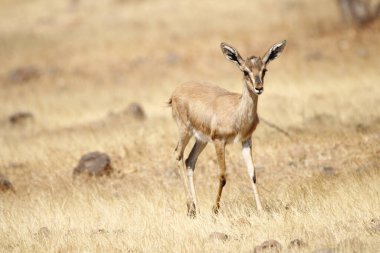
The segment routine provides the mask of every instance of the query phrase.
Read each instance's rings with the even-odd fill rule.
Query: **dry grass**
[[[379,252],[380,237],[371,220],[380,218],[380,161],[379,64],[380,23],[374,23],[360,30],[342,26],[334,2],[325,0],[312,3],[308,1],[235,1],[234,5],[204,1],[200,3],[179,0],[176,4],[163,1],[88,1],[3,0],[0,9],[0,170],[12,181],[17,193],[2,194],[0,202],[0,251],[7,252],[247,252],[265,240],[276,239],[283,245],[285,252],[291,240],[298,238],[308,243],[301,253],[324,247],[336,248],[341,252]],[[240,75],[235,67],[224,59],[219,48],[220,41],[226,41],[236,46],[243,55],[263,53],[271,44],[282,39],[288,39],[288,45],[283,55],[269,66],[264,93],[259,102],[259,114],[291,133],[291,140],[262,123],[254,136],[254,156],[258,174],[258,183],[265,208],[265,213],[257,214],[238,145],[228,147],[227,162],[229,175],[222,199],[221,214],[215,219],[210,215],[217,188],[217,164],[211,144],[200,157],[195,175],[201,214],[194,220],[187,218],[184,191],[172,156],[178,131],[165,102],[176,85],[191,79],[206,80],[236,91],[240,90]],[[72,170],[82,154],[94,150],[106,151],[117,171],[112,177],[86,182],[72,182]],[[40,77],[22,84],[12,84],[7,79],[12,69],[31,65],[40,71]],[[140,122],[119,113],[132,101],[139,101],[146,110],[147,120]],[[7,116],[19,111],[29,111],[35,115],[34,121],[21,125],[11,125]],[[215,231],[226,233],[231,237],[225,243],[209,240],[209,234]],[[331,175],[323,171],[327,167],[333,168]]]

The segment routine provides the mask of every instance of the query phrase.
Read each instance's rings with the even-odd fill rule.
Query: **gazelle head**
[[[262,58],[254,56],[249,57],[245,60],[243,59],[235,48],[223,42],[221,44],[221,48],[223,53],[227,59],[235,63],[244,74],[245,78],[249,79],[248,89],[258,95],[262,94],[264,90],[263,86],[264,82],[264,77],[267,70],[267,66],[269,62],[277,58],[281,54],[286,44],[286,40],[280,42],[273,45],[265,54]]]

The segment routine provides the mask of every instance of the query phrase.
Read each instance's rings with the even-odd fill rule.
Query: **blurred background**
[[[286,50],[281,57],[270,65],[266,81],[266,94],[260,100],[260,113],[284,125],[298,125],[316,114],[334,118],[333,120],[346,123],[372,119],[378,116],[378,111],[374,108],[380,101],[378,80],[379,52],[379,23],[377,17],[379,1],[350,0],[334,1],[324,0],[316,2],[303,0],[269,1],[251,1],[241,0],[229,3],[182,1],[91,0],[43,1],[2,0],[0,10],[0,68],[1,100],[0,119],[5,119],[11,115],[21,111],[33,114],[41,129],[51,129],[70,126],[96,120],[111,112],[123,110],[130,102],[137,102],[143,106],[149,117],[169,117],[170,113],[164,106],[173,89],[180,83],[191,80],[202,80],[217,84],[229,90],[241,91],[241,73],[222,56],[219,44],[224,41],[234,45],[244,57],[253,55],[260,56],[273,44],[285,38],[288,42]]]

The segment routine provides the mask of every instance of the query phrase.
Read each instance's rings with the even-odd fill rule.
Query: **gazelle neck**
[[[257,113],[257,109],[258,95],[251,91],[248,87],[253,85],[250,77],[249,76],[245,74],[243,78],[243,86],[241,98],[241,109],[245,111],[248,114],[255,114]]]

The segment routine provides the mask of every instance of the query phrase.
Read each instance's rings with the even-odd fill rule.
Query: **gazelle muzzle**
[[[262,94],[264,90],[264,88],[262,87],[255,87],[254,90],[254,92],[258,95]]]
[[[255,82],[252,82],[252,86],[255,88],[253,90],[255,94],[259,95],[263,93],[264,90],[263,85],[262,79],[258,76],[251,76],[251,80]]]

